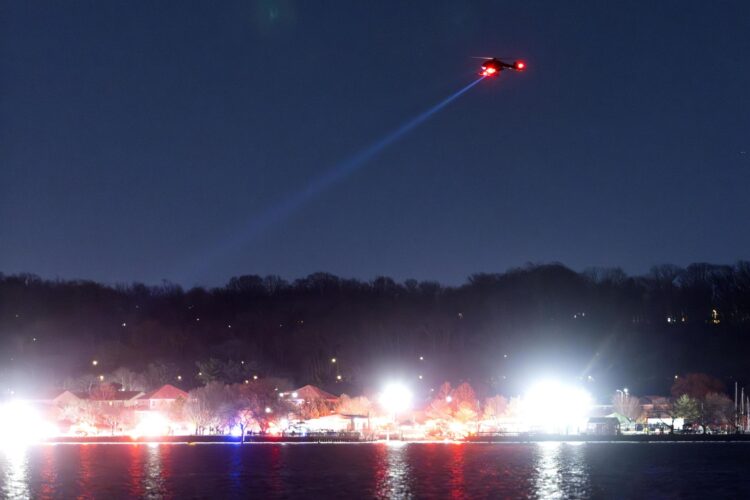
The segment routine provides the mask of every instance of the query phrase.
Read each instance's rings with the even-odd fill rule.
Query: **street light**
[[[624,404],[625,399],[628,395],[628,390],[629,389],[626,388],[622,389],[616,389],[616,393],[620,394],[619,395],[621,405]]]

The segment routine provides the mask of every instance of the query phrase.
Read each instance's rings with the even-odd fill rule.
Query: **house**
[[[87,401],[98,405],[119,406],[134,406],[137,398],[144,393],[140,391],[126,391],[96,388],[90,392],[74,392],[70,390],[59,389],[37,394],[33,397],[23,399],[27,402],[42,406],[47,406],[61,408]]]
[[[88,395],[84,393],[76,393],[72,391],[64,389],[55,389],[47,391],[40,392],[27,396],[20,396],[24,401],[31,404],[45,406],[51,406],[62,407],[76,403],[88,397]]]
[[[188,393],[170,384],[165,384],[159,388],[146,394],[142,394],[138,399],[138,408],[142,410],[168,410],[173,404],[179,400],[188,400]]]
[[[335,406],[339,399],[340,398],[317,387],[308,384],[290,393],[290,400],[298,404],[322,401],[328,405]]]
[[[60,392],[54,398],[50,400],[50,404],[59,407],[63,407],[69,405],[74,404],[86,399],[87,395],[82,393],[75,393],[69,390],[65,390]]]
[[[608,416],[604,417],[589,417],[586,430],[587,434],[600,435],[617,435],[620,431],[620,422],[618,418],[614,416]]]
[[[643,413],[647,419],[659,418],[667,418],[671,419],[672,407],[671,401],[667,397],[659,396],[645,396],[640,398],[642,410]]]
[[[114,391],[110,393],[104,392],[100,394],[93,392],[82,398],[100,406],[132,407],[137,406],[139,397],[143,395],[143,391]]]

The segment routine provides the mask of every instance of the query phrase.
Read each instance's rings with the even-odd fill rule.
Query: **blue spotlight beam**
[[[327,171],[304,188],[290,196],[279,204],[272,207],[263,215],[255,219],[247,229],[251,232],[264,229],[282,217],[289,214],[319,193],[362,167],[389,146],[395,143],[479,83],[485,77],[482,77],[463,88],[426,111],[413,118],[362,151],[343,161]]]
[[[236,232],[222,244],[223,249],[218,247],[208,256],[204,256],[198,268],[205,267],[222,253],[241,246],[254,238],[273,224],[289,216],[300,207],[307,203],[317,195],[361,168],[385,149],[398,141],[471,89],[485,78],[481,77],[400,126],[396,129],[358,153],[344,160],[325,172],[319,177],[311,181],[307,186],[275,204],[253,219],[240,231]]]

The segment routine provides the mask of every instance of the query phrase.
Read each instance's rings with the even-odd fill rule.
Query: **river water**
[[[365,444],[201,444],[42,445],[0,451],[0,497],[7,498],[431,498],[750,498],[750,443],[545,443],[531,444],[369,443]]]

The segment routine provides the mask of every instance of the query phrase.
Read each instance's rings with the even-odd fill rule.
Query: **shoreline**
[[[715,443],[750,442],[750,434],[706,435],[667,435],[588,436],[580,435],[509,436],[471,436],[463,440],[371,440],[333,437],[327,438],[309,438],[299,437],[295,438],[276,436],[253,437],[244,441],[245,445],[260,444],[367,444],[375,443],[414,444],[521,444],[546,443]],[[209,444],[243,444],[238,436],[196,436],[184,435],[182,436],[159,436],[135,438],[128,436],[57,437],[41,441],[35,444],[67,444],[76,445],[99,444],[182,444],[186,445]]]

